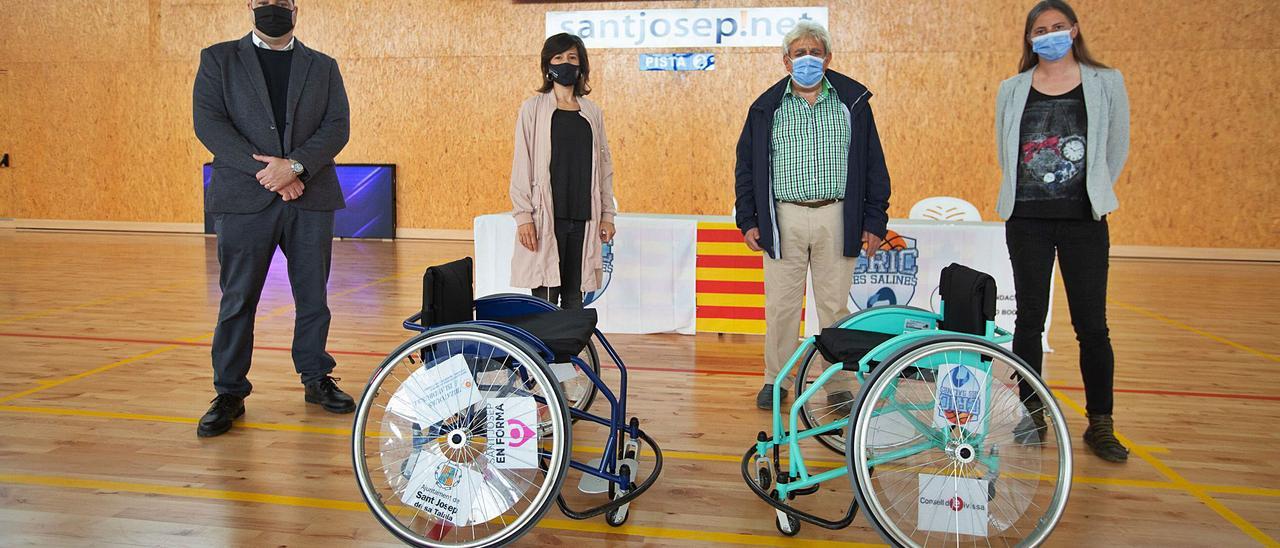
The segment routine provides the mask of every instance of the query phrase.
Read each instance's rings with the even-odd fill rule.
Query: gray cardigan
[[[1087,115],[1086,188],[1095,220],[1117,209],[1118,203],[1113,187],[1123,168],[1129,152],[1129,108],[1127,94],[1121,73],[1113,69],[1100,69],[1081,63],[1080,68]],[[1032,84],[1034,67],[1001,83],[997,98],[995,126],[999,165],[1002,171],[1002,179],[997,205],[997,213],[1004,219],[1008,219],[1014,211],[1021,119]]]

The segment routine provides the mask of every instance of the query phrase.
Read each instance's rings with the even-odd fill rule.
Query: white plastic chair
[[[934,196],[919,201],[910,209],[909,219],[941,221],[965,221],[978,222],[982,221],[981,214],[974,205],[963,199],[949,196]]]

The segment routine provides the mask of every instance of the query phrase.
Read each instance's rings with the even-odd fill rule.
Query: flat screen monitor
[[[391,239],[395,237],[395,164],[339,164],[335,167],[347,207],[335,213],[334,235],[338,237],[351,238]],[[206,163],[203,167],[203,184],[207,189],[212,175],[212,164]],[[205,233],[214,234],[212,215],[205,213]]]

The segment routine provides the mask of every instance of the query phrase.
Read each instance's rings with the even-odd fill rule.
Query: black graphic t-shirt
[[[1020,124],[1020,144],[1015,208],[1012,216],[1027,218],[1092,219],[1091,207],[1086,190],[1086,153],[1087,117],[1082,84],[1067,93],[1056,96],[1046,95],[1031,88]]]

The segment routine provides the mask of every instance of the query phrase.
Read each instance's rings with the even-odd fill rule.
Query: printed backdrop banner
[[[565,32],[581,37],[588,48],[681,48],[704,47],[781,47],[784,36],[801,20],[809,20],[827,27],[828,11],[826,7],[783,7],[777,8],[676,9],[547,12],[545,22],[546,37]]]
[[[998,290],[996,324],[1012,333],[1016,314],[1012,270],[1004,240],[1004,225],[1000,223],[891,220],[885,244],[870,262],[860,256],[851,286],[848,305],[851,312],[877,305],[897,304],[913,306],[937,312],[939,301],[939,282],[942,269],[952,263],[959,263],[989,274],[995,279]],[[806,296],[806,336],[820,331],[811,289]],[[1046,321],[1043,343],[1045,350],[1049,351],[1048,336],[1051,315]]]

